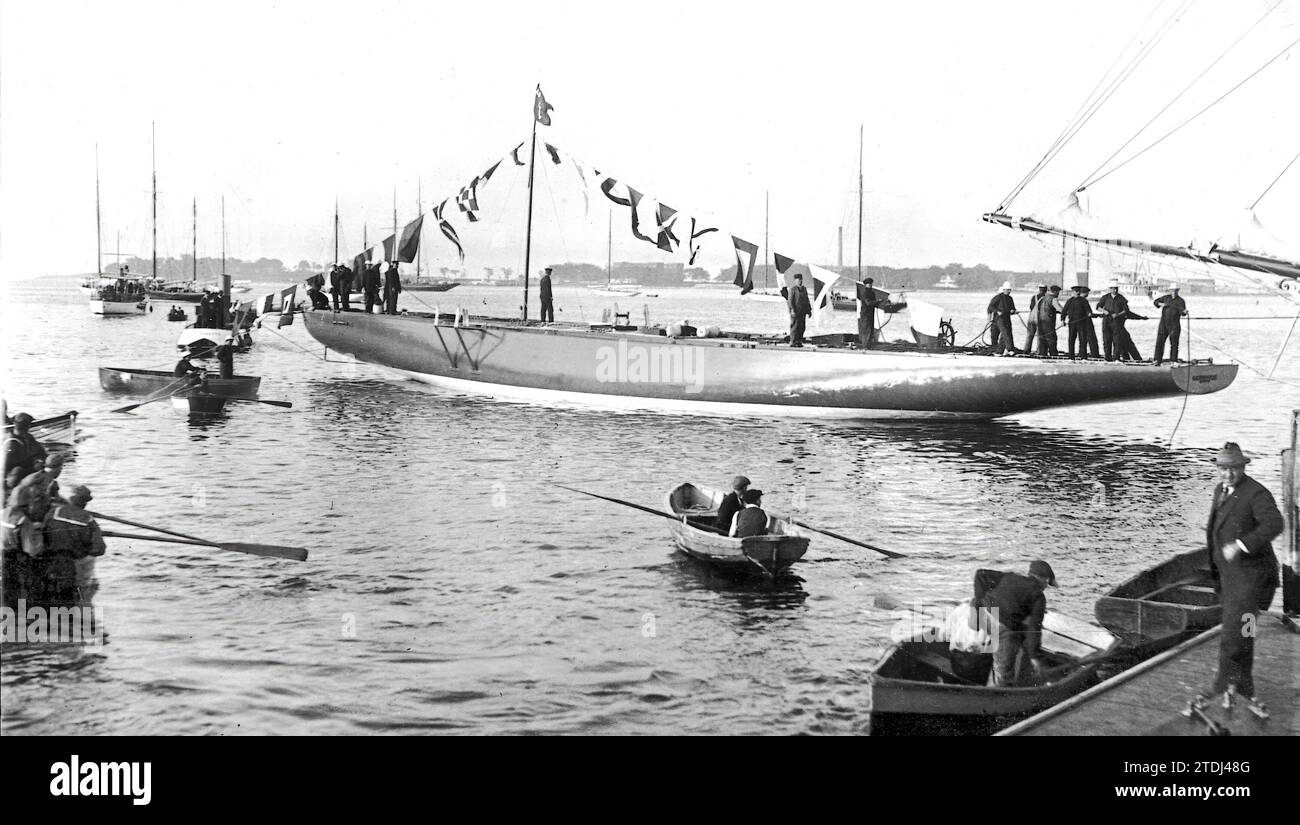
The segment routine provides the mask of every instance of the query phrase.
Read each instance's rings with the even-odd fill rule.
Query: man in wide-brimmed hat
[[[1249,460],[1235,442],[1227,442],[1214,460],[1221,480],[1215,488],[1213,504],[1206,527],[1207,545],[1220,594],[1223,611],[1219,664],[1210,696],[1232,689],[1261,712],[1263,707],[1256,702],[1252,673],[1257,613],[1271,604],[1278,582],[1278,563],[1270,541],[1283,531],[1283,520],[1271,492],[1244,473]]]

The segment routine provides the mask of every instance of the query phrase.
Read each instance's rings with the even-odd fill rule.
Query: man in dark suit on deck
[[[790,347],[803,347],[803,341],[807,317],[811,316],[812,312],[811,302],[801,274],[795,273],[794,278],[794,286],[789,291],[788,302],[791,320],[790,335]]]
[[[1257,613],[1271,604],[1278,582],[1278,563],[1270,541],[1283,531],[1283,520],[1271,492],[1243,472],[1249,460],[1236,443],[1227,442],[1215,460],[1221,482],[1215,487],[1213,504],[1206,527],[1207,545],[1223,609],[1218,670],[1209,695],[1214,695],[1232,688],[1262,715],[1267,715],[1256,701],[1252,674]]]

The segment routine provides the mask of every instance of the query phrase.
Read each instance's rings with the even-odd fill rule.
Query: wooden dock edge
[[[1186,652],[1209,641],[1217,639],[1222,625],[1217,625],[1171,649],[1144,661],[1108,679],[1069,699],[994,734],[996,736],[1014,736],[1029,732],[1038,726],[1088,701],[1092,698],[1105,693],[1156,667],[1169,660],[1182,655]]]

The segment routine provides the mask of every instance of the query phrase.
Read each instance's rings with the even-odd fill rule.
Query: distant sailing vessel
[[[788,347],[782,337],[700,327],[702,337],[686,336],[679,325],[643,325],[634,330],[569,322],[541,325],[528,319],[531,221],[524,236],[525,266],[523,318],[507,318],[424,312],[384,315],[314,310],[302,315],[309,334],[330,349],[437,386],[499,398],[675,413],[687,412],[737,417],[784,416],[849,419],[986,419],[1069,405],[1205,394],[1222,390],[1235,380],[1238,366],[1205,361],[1160,365],[1023,357],[995,357],[976,349],[951,347],[938,350],[909,345],[860,349],[841,338],[824,346]]]
[[[950,274],[946,274],[940,281],[935,284],[933,288],[938,289],[945,289],[950,290],[959,289],[960,285],[953,278]]]
[[[89,306],[92,314],[103,316],[119,316],[143,314],[147,308],[147,296],[142,278],[131,276],[127,267],[121,267],[118,278],[106,277],[103,272],[102,255],[98,161],[96,150],[96,207],[97,229],[97,277],[92,281],[88,278],[81,283],[83,287],[89,286]]]

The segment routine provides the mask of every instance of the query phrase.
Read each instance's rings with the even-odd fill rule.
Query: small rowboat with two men
[[[112,392],[147,395],[182,387],[187,382],[167,371],[101,367],[98,372],[102,389]],[[208,377],[208,388],[212,394],[230,397],[256,397],[260,386],[260,377],[235,375],[230,378]]]
[[[667,511],[681,519],[670,527],[677,546],[690,557],[706,562],[721,571],[740,575],[758,573],[774,579],[805,555],[810,541],[808,534],[789,519],[769,514],[768,535],[743,538],[733,538],[717,532],[715,522],[725,493],[685,482],[673,488],[667,495]]]
[[[1153,653],[1221,623],[1222,609],[1207,548],[1176,555],[1130,578],[1099,599],[1095,606],[1095,616],[1101,625],[1122,639],[1129,646]]]

